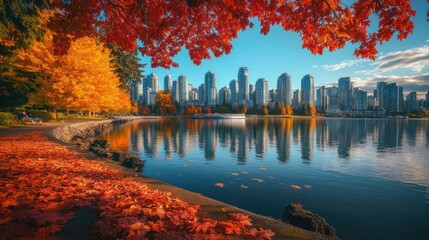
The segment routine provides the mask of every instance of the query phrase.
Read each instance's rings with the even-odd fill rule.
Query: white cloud
[[[419,47],[410,49],[402,51],[392,52],[386,54],[380,57],[374,62],[378,66],[374,70],[377,72],[387,72],[399,69],[405,69],[410,70],[414,72],[420,72],[425,68],[429,67],[429,46],[423,46]]]
[[[363,63],[370,61],[366,59],[358,59],[356,60],[345,60],[339,63],[330,65],[326,64],[321,66],[320,67],[328,71],[335,71],[349,67],[362,64]]]
[[[320,67],[328,71],[337,71],[341,69],[353,67],[361,67],[362,69],[355,72],[357,74],[371,75],[389,72],[400,69],[418,73],[429,67],[429,45],[422,46],[401,51],[391,52],[383,54],[379,54],[378,58],[374,62],[367,59],[345,60],[339,63],[333,64],[327,64],[319,66]],[[428,40],[425,42],[429,42],[429,38]],[[315,69],[317,66],[313,66]]]

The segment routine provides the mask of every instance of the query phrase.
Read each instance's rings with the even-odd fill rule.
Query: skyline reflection
[[[337,148],[338,157],[346,159],[352,157],[352,150],[362,144],[370,143],[377,146],[377,152],[383,152],[403,146],[405,137],[407,146],[414,147],[418,141],[424,141],[427,147],[429,143],[429,126],[428,121],[371,119],[367,120],[357,119],[349,119],[345,121],[341,119],[259,119],[237,120],[202,120],[187,119],[183,120],[149,120],[128,123],[114,127],[111,131],[104,135],[110,142],[112,149],[122,151],[143,152],[152,157],[159,156],[161,149],[167,156],[176,153],[183,157],[191,150],[197,147],[204,151],[204,159],[209,160],[216,160],[216,148],[225,148],[236,157],[238,163],[245,164],[248,159],[249,150],[253,149],[257,158],[264,158],[270,146],[275,146],[278,162],[286,163],[290,160],[292,144],[297,146],[301,153],[302,163],[309,163],[313,160],[315,148],[322,151],[326,148]]]

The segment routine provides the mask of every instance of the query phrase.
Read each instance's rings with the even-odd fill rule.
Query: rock
[[[289,204],[285,209],[282,217],[282,221],[289,223],[292,225],[305,229],[326,235],[336,237],[336,230],[326,222],[326,220],[318,215],[311,212],[307,210],[304,210],[300,204]]]
[[[144,165],[144,162],[137,157],[128,153],[118,152],[116,152],[112,151],[111,153],[110,151],[113,160],[128,168],[135,169],[135,170],[140,172]]]
[[[97,139],[91,142],[91,146],[100,146],[102,148],[109,148],[110,146],[110,144],[108,140],[101,139]]]
[[[139,171],[143,168],[144,162],[142,161],[137,157],[131,155],[126,157],[125,156],[123,163],[122,161],[122,165],[128,168],[135,169],[133,170]]]

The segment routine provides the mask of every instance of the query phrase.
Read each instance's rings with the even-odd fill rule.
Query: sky
[[[264,78],[269,81],[269,89],[275,89],[277,85],[277,78],[283,73],[288,73],[292,78],[292,90],[300,89],[301,78],[308,73],[314,77],[314,84],[316,88],[323,85],[328,86],[336,85],[340,77],[351,76],[354,87],[364,88],[370,96],[378,81],[394,82],[403,87],[405,95],[415,90],[420,98],[424,98],[425,93],[429,92],[429,23],[426,15],[429,9],[429,4],[424,0],[411,0],[412,7],[416,12],[416,16],[411,19],[415,23],[413,33],[404,40],[398,41],[394,35],[389,42],[385,42],[377,47],[379,53],[375,61],[358,58],[352,54],[357,45],[348,44],[342,49],[332,52],[326,51],[321,55],[314,55],[308,50],[301,47],[302,43],[299,34],[285,31],[280,27],[276,26],[272,27],[268,35],[260,35],[260,27],[257,20],[253,28],[239,32],[238,38],[232,41],[233,47],[231,52],[218,58],[214,57],[210,60],[203,60],[202,64],[198,66],[192,62],[186,49],[182,49],[182,51],[172,59],[179,64],[179,68],[151,68],[149,57],[140,57],[142,63],[146,64],[144,71],[145,76],[151,73],[158,75],[160,89],[164,89],[163,77],[169,74],[173,76],[173,80],[177,80],[179,75],[183,74],[187,76],[189,83],[196,87],[204,82],[204,74],[211,70],[215,72],[216,78],[216,85],[218,90],[228,85],[232,79],[236,79],[240,67],[248,67],[250,75],[250,84],[254,85],[259,78]]]

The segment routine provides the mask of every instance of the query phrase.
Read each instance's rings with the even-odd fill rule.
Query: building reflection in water
[[[254,149],[256,158],[264,158],[271,147],[275,148],[278,161],[285,164],[290,160],[292,149],[296,148],[300,152],[303,163],[311,163],[314,157],[315,146],[318,150],[323,151],[327,148],[337,148],[338,157],[347,159],[351,157],[352,149],[368,142],[376,145],[379,152],[391,148],[402,147],[405,136],[408,146],[415,146],[417,141],[425,141],[427,147],[429,142],[429,127],[428,121],[412,121],[402,120],[372,119],[367,120],[361,119],[265,119],[231,120],[196,120],[192,119],[178,120],[165,120],[149,120],[134,122],[116,126],[109,132],[105,133],[104,137],[109,140],[112,149],[120,151],[143,152],[151,157],[160,156],[161,147],[167,157],[176,152],[180,156],[185,156],[193,149],[198,147],[203,151],[205,160],[216,160],[216,148],[227,149],[239,164],[245,164],[249,158],[249,152]]]

